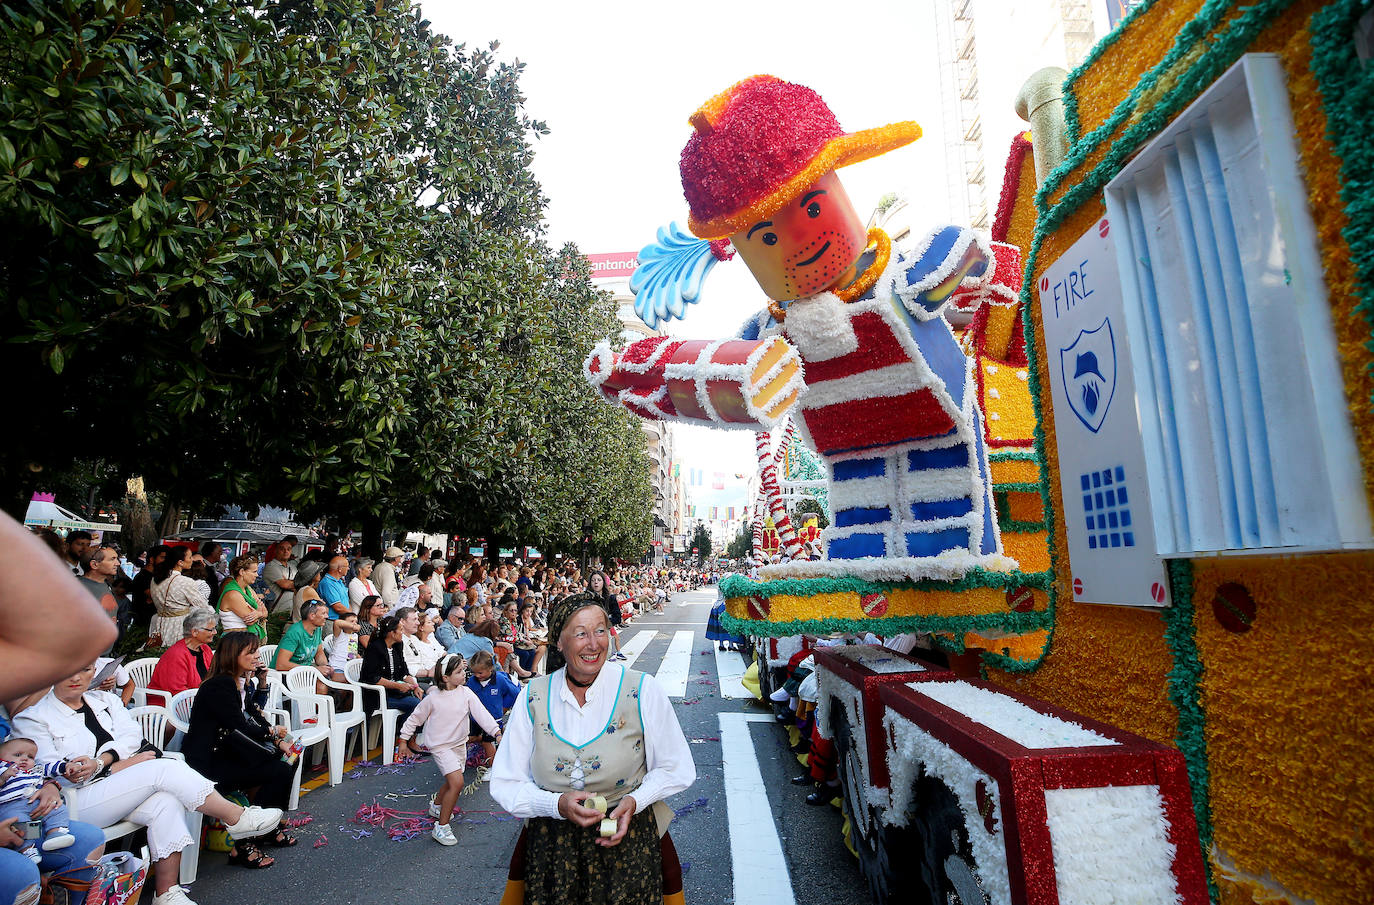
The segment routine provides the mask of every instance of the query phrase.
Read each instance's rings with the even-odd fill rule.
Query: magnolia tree
[[[556,254],[540,240],[543,200],[530,171],[530,138],[545,129],[522,113],[518,68],[435,34],[410,3],[384,0],[92,2],[29,0],[0,12],[0,276],[0,320],[9,384],[26,392],[24,425],[0,447],[0,503],[11,509],[92,455],[182,505],[274,503],[344,523],[439,525],[471,516],[453,507],[474,504],[491,514],[485,527],[515,536],[562,538],[531,496],[550,461],[570,469],[592,461],[558,453],[581,409],[543,406],[580,386],[578,348],[550,349],[561,304],[598,304],[584,273],[576,292],[548,288],[572,251]],[[643,534],[632,515],[611,504],[606,531]],[[636,463],[615,437],[601,440],[632,485]],[[604,462],[556,480],[584,488],[607,469]]]

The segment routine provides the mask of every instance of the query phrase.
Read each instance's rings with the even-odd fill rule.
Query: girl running
[[[436,821],[431,836],[442,845],[455,845],[457,840],[449,824],[464,783],[464,770],[471,718],[489,734],[499,741],[501,729],[486,708],[466,685],[466,672],[463,656],[447,655],[438,661],[434,672],[435,690],[424,697],[405,722],[400,733],[399,757],[414,756],[409,742],[421,725],[425,726],[427,748],[443,777],[443,782],[430,803],[429,812]]]

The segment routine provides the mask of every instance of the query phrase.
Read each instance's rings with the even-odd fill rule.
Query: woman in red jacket
[[[199,688],[209,672],[213,657],[210,642],[215,636],[218,617],[214,611],[197,608],[187,615],[183,623],[184,638],[171,646],[163,653],[155,667],[148,685],[148,703],[168,706],[173,695],[182,691]]]

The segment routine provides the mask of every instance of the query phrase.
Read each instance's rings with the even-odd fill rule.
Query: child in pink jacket
[[[463,656],[447,655],[435,664],[435,688],[423,698],[404,723],[400,733],[399,758],[413,755],[409,742],[421,725],[425,725],[426,745],[443,777],[443,782],[430,804],[429,813],[436,821],[431,836],[442,845],[455,845],[457,840],[449,824],[464,783],[464,769],[471,720],[499,741],[501,731],[498,724],[478,698],[466,685],[466,672]]]

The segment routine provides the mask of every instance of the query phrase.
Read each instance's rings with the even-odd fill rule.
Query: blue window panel
[[[1119,533],[1113,533],[1110,535],[1111,545],[1113,547],[1121,547],[1121,537]]]
[[[1101,486],[1101,473],[1097,472],[1092,472],[1092,487],[1097,488]]]
[[[970,544],[970,536],[967,528],[958,528],[926,533],[906,533],[907,555],[915,557],[934,556],[946,550],[955,549],[968,549]]]
[[[1109,546],[1107,534],[1098,534],[1098,546],[1104,549]]]
[[[891,519],[891,513],[889,507],[864,508],[860,507],[838,511],[835,516],[835,527],[840,528],[862,525],[883,524]]]
[[[873,458],[871,459],[848,460],[835,463],[832,470],[834,481],[842,481],[883,476],[885,475],[885,460],[881,458]]]
[[[1113,528],[1118,528],[1118,513],[1114,511],[1108,513],[1108,527]]]
[[[1124,532],[1122,535],[1123,541],[1123,545],[1128,547],[1135,546],[1133,532]]]
[[[1112,473],[1110,469],[1102,471],[1102,481],[1104,486],[1108,486],[1112,484]]]
[[[1090,515],[1086,518],[1087,525],[1087,529],[1091,532],[1094,528],[1094,517]]]
[[[1127,491],[1125,487],[1122,486],[1117,489],[1117,499],[1119,504],[1123,506],[1127,505],[1128,501]]]
[[[866,557],[881,557],[885,555],[884,539],[882,534],[854,534],[844,538],[833,540],[828,547],[828,559],[854,559]]]
[[[1090,478],[1088,474],[1085,473],[1080,476],[1081,490],[1087,492],[1090,488]]]
[[[1123,528],[1131,526],[1131,517],[1129,509],[1123,509],[1120,513],[1120,523]]]
[[[1092,511],[1093,508],[1091,495],[1085,495],[1082,499],[1084,511]]]
[[[912,503],[911,508],[913,518],[918,521],[928,521],[936,519],[951,518],[966,515],[972,511],[973,503],[969,497],[961,499]]]
[[[1116,495],[1114,490],[1107,490],[1105,493],[1106,506],[1116,506]]]
[[[917,471],[927,469],[948,468],[965,466],[969,464],[969,448],[963,444],[938,449],[924,450],[916,450],[908,452],[908,470]]]
[[[1104,496],[1102,492],[1095,492],[1095,502],[1096,508],[1100,510],[1105,508]]]
[[[1096,549],[1097,546],[1096,537],[1095,535],[1088,535],[1088,544],[1090,549]]]
[[[1117,483],[1124,483],[1124,467],[1120,465],[1115,467],[1115,475]]]

